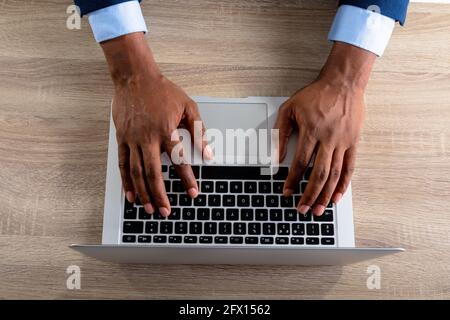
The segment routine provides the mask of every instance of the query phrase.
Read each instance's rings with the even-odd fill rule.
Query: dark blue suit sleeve
[[[338,5],[351,5],[359,7],[367,10],[370,6],[376,5],[381,9],[380,14],[391,18],[395,20],[395,21],[399,21],[402,26],[405,22],[409,0],[340,0]]]
[[[74,0],[75,4],[80,8],[81,17],[82,16],[93,11],[94,11],[113,5],[129,1],[136,1],[134,0]],[[139,0],[140,3],[141,0]]]

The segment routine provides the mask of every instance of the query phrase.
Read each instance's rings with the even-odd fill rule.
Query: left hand
[[[316,155],[310,179],[304,192],[297,206],[299,213],[306,214],[311,208],[314,215],[321,216],[330,201],[337,203],[342,197],[348,186],[355,167],[356,151],[364,119],[364,90],[366,82],[361,79],[368,79],[368,74],[362,76],[361,72],[370,72],[370,67],[356,69],[357,75],[354,74],[355,57],[351,57],[350,70],[346,70],[346,61],[352,55],[344,50],[364,50],[354,47],[350,48],[345,47],[338,50],[334,48],[327,63],[318,79],[306,87],[297,92],[281,106],[275,128],[279,130],[280,143],[279,148],[279,157],[281,162],[285,158],[288,139],[294,129],[298,129],[299,136],[295,155],[284,186],[284,196],[290,196],[298,185],[314,154]],[[370,56],[359,62],[364,63],[373,62],[374,57]],[[365,51],[358,54],[373,55]]]

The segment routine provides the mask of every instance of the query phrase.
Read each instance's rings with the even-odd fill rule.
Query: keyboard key
[[[200,236],[199,241],[200,243],[204,243],[209,244],[213,242],[213,237],[209,236]]]
[[[305,191],[307,187],[307,182],[301,182],[301,193],[303,194]]]
[[[178,202],[178,195],[176,194],[169,194],[171,193],[167,194],[167,196],[169,200],[170,205],[173,206],[177,206]]]
[[[167,172],[168,170],[168,166],[166,165],[162,165],[161,170],[163,172]]]
[[[202,232],[202,223],[200,222],[190,222],[189,225],[189,233],[192,234],[201,234]]]
[[[253,209],[241,209],[241,220],[244,221],[252,221],[253,219]]]
[[[199,194],[194,200],[194,206],[206,206],[206,195],[202,194]]]
[[[255,220],[258,221],[267,221],[268,219],[268,210],[266,209],[256,209],[255,212]]]
[[[257,183],[255,182],[245,182],[244,185],[244,189],[245,193],[256,193],[257,191]]]
[[[230,183],[230,192],[233,193],[242,193],[243,188],[242,183],[243,182],[237,181],[233,181],[231,182]]]
[[[151,234],[158,233],[158,223],[153,221],[149,222],[146,222],[145,227],[145,233],[147,234]]]
[[[284,212],[284,220],[287,221],[297,221],[297,217],[299,214],[297,210],[293,209],[285,209]]]
[[[210,220],[210,209],[208,208],[201,208],[197,209],[197,220]]]
[[[228,191],[228,182],[226,181],[216,181],[215,188],[217,189],[215,189],[217,193],[227,193]]]
[[[139,213],[138,215],[140,220],[147,220],[151,219],[152,215],[147,213],[144,209],[145,208],[141,207],[139,209]]]
[[[233,195],[223,195],[223,206],[228,207],[234,207],[235,205],[235,196]]]
[[[169,180],[164,180],[164,183],[166,192],[171,192],[171,181]]]
[[[264,194],[270,194],[271,192],[271,184],[270,182],[266,182],[262,181],[261,183],[260,181],[258,185],[259,189],[259,193]]]
[[[319,238],[315,238],[315,237],[313,238],[310,237],[306,238],[306,244],[309,245],[318,245],[319,243]]]
[[[219,234],[231,234],[231,226],[232,224],[228,222],[222,222],[220,223],[219,224]]]
[[[172,208],[171,211],[171,213],[168,218],[170,220],[180,220],[181,218],[181,209],[179,208]]]
[[[224,209],[218,208],[213,208],[212,211],[212,220],[224,220],[225,216],[224,211]]]
[[[305,225],[302,223],[296,223],[292,224],[292,234],[295,235],[304,235],[305,233]]]
[[[136,196],[135,201],[135,205],[138,206],[142,206],[142,203],[139,197],[140,196]]]
[[[334,235],[334,228],[333,224],[322,224],[321,227],[321,234],[324,236],[330,236]]]
[[[136,219],[137,213],[137,208],[134,207],[134,205],[126,200],[125,199],[124,215],[124,219]]]
[[[151,241],[151,236],[147,236],[142,235],[138,236],[138,242],[141,243],[150,243]]]
[[[183,220],[194,220],[195,218],[195,209],[193,208],[183,208],[183,215],[182,213]]]
[[[332,202],[330,202],[327,206],[327,208],[333,208],[333,206],[334,206]]]
[[[334,238],[321,238],[321,244],[324,245],[334,245],[335,241],[334,243]]]
[[[304,238],[300,237],[291,237],[291,244],[294,245],[303,245],[304,243]]]
[[[278,223],[277,226],[277,234],[280,235],[289,235],[290,233],[290,224],[288,223]]]
[[[260,235],[261,233],[261,224],[259,223],[249,223],[248,226],[248,234],[253,235]]]
[[[221,206],[221,196],[219,195],[208,195],[208,206],[213,207],[217,207]]]
[[[157,235],[153,236],[153,242],[156,243],[166,243],[167,241],[167,236],[164,236]]]
[[[217,232],[217,223],[215,222],[205,222],[204,227],[204,233],[207,234],[216,234]]]
[[[221,236],[217,236],[214,238],[214,242],[217,244],[224,244],[228,243],[228,237]]]
[[[306,226],[307,235],[319,235],[319,224],[313,223],[308,223]]]
[[[181,243],[182,241],[182,237],[180,236],[169,236],[169,243]]]
[[[165,217],[161,215],[162,214],[158,211],[160,210],[156,210],[152,215],[153,219],[156,220],[165,220]]]
[[[261,167],[257,166],[251,167],[253,166],[202,166],[201,178],[204,179],[231,180],[270,180],[270,175],[265,175],[261,174]]]
[[[199,179],[200,175],[200,167],[198,166],[191,166],[193,173],[196,179]]]
[[[270,212],[270,221],[281,221],[282,219],[282,210],[280,209],[271,209]]]
[[[213,181],[202,181],[201,184],[201,192],[208,193],[214,192],[214,188]]]
[[[169,178],[174,179],[179,179],[178,174],[177,174],[175,169],[174,166],[170,166],[169,169]]]
[[[160,223],[160,233],[167,234],[171,234],[173,231],[173,223],[171,222],[165,221]]]
[[[278,167],[277,170],[278,168],[277,172],[273,175],[273,180],[286,180],[286,179],[288,175],[288,167]]]
[[[189,195],[185,194],[180,194],[179,197],[179,205],[182,206],[192,206],[192,199]]]
[[[301,221],[311,221],[311,215],[312,217],[311,210],[310,210],[304,215],[300,213],[298,215],[298,220]]]
[[[271,195],[267,195],[269,196],[266,196],[266,206],[269,207],[278,207],[278,196]]]
[[[237,235],[245,235],[246,233],[246,224],[244,223],[234,223],[233,228],[233,233]]]
[[[242,207],[249,207],[250,205],[250,196],[248,195],[238,195],[237,198],[237,206]]]
[[[230,243],[233,244],[242,244],[243,242],[243,237],[238,237],[232,236],[234,237],[230,237]]]
[[[123,233],[143,233],[144,225],[145,224],[141,221],[125,221],[123,224]]]
[[[123,235],[122,240],[122,242],[127,243],[134,243],[136,240],[136,236],[134,235]]]
[[[188,223],[186,222],[176,222],[175,225],[175,233],[178,234],[186,234],[187,232]]]
[[[275,235],[275,223],[264,223],[263,226],[263,234],[266,235]]]
[[[274,240],[273,237],[261,237],[260,239],[260,243],[263,244],[273,244]]]
[[[288,240],[289,242],[289,238],[287,237],[276,237],[276,244],[278,244],[285,245],[289,243]]]
[[[264,207],[264,196],[260,195],[253,195],[251,196],[252,206],[255,207]]]
[[[282,207],[293,208],[294,206],[294,198],[292,196],[288,197],[280,196],[280,206]]]
[[[258,244],[258,237],[245,237],[245,243],[248,244]]]
[[[301,197],[302,196],[294,196],[294,206],[297,207],[300,201]]]
[[[273,182],[273,193],[276,194],[282,194],[283,192],[284,182]]]
[[[185,191],[185,190],[184,186],[180,180],[174,180],[172,183],[172,192],[176,192],[180,193]]]
[[[333,211],[331,210],[325,210],[322,216],[314,216],[314,221],[322,221],[329,222],[333,221]]]
[[[226,212],[226,220],[234,221],[239,219],[239,210],[237,209],[227,209]]]
[[[193,243],[197,243],[197,236],[184,236],[184,243],[189,243],[189,244]]]

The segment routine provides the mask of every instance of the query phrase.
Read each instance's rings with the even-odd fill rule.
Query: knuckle
[[[132,165],[130,169],[131,176],[135,179],[137,179],[141,177],[142,173],[142,169],[141,167],[136,165]]]
[[[334,167],[331,171],[330,176],[332,180],[336,180],[339,179],[339,178],[341,174],[341,169],[338,167]]]
[[[328,176],[328,170],[324,167],[319,167],[318,170],[316,177],[316,180],[321,183],[325,182],[327,180]]]

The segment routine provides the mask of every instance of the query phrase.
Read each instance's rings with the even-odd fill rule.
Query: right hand
[[[192,139],[195,135],[194,121],[201,121],[197,105],[184,91],[162,75],[154,60],[150,49],[141,33],[133,33],[103,43],[102,47],[108,62],[115,86],[115,90],[112,108],[113,119],[116,127],[119,156],[119,164],[123,186],[128,201],[133,202],[138,195],[147,213],[153,213],[156,207],[163,216],[168,216],[171,210],[162,175],[160,154],[165,151],[171,156],[173,148],[181,141],[172,141],[172,135],[181,123],[190,132]],[[191,198],[195,198],[198,194],[198,188],[196,180],[190,165],[186,163],[175,165],[175,169]],[[203,138],[195,144],[202,150],[206,159],[212,159],[213,155],[206,142]],[[199,133],[202,138],[205,130],[203,124]]]

